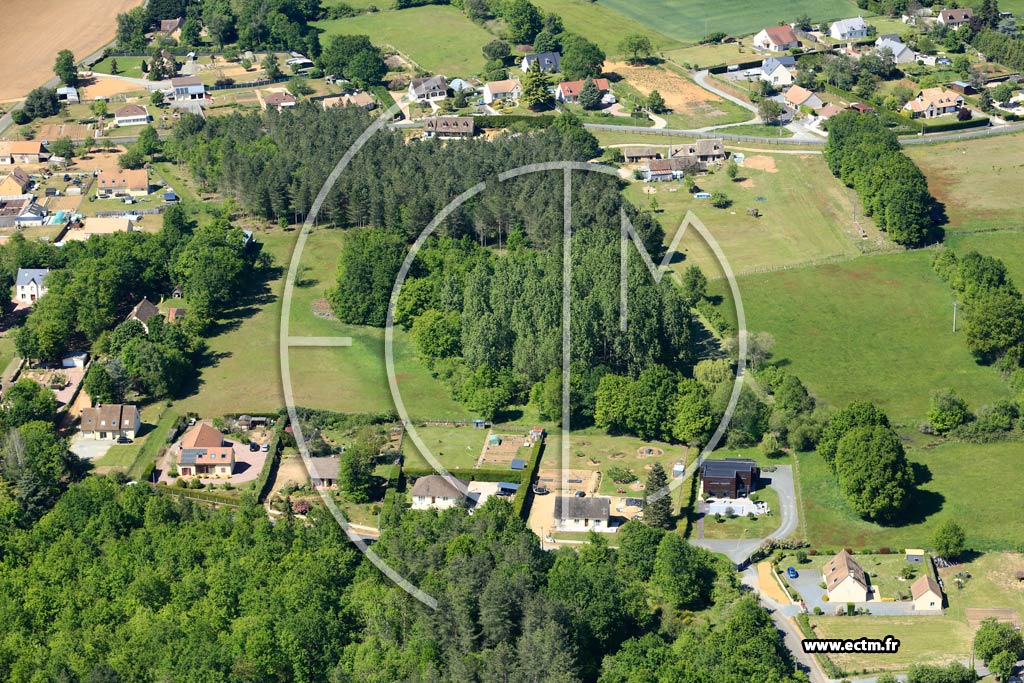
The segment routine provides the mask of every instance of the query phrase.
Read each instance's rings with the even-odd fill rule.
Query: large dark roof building
[[[760,473],[759,467],[754,460],[742,458],[706,459],[701,466],[701,482],[704,491],[712,496],[734,498],[745,496],[756,489]]]

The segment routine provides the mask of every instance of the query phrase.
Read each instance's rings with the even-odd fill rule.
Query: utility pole
[[[957,328],[956,329],[956,324],[957,312],[958,302],[954,300],[953,305],[953,333],[955,333]]]

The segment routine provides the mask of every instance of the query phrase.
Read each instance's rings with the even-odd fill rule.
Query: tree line
[[[902,152],[896,133],[886,128],[877,117],[861,115],[855,112],[845,112],[830,119],[828,141],[825,148],[825,155],[831,171],[846,185],[855,189],[867,215],[872,216],[880,229],[886,232],[892,241],[905,246],[919,246],[935,240],[939,235],[931,214],[935,201],[929,192],[926,179],[914,162]]]
[[[247,497],[237,511],[212,510],[139,486],[120,486],[111,478],[94,477],[72,486],[52,510],[30,528],[0,527],[0,593],[6,631],[0,645],[0,678],[14,682],[36,680],[133,681],[184,680],[280,681],[311,680],[386,683],[408,681],[612,683],[641,680],[687,683],[758,680],[798,683],[808,679],[798,671],[768,615],[751,596],[742,596],[731,567],[676,535],[631,522],[620,530],[618,550],[597,537],[579,548],[547,553],[507,501],[493,499],[471,516],[461,510],[413,511],[395,505],[376,550],[391,566],[438,599],[438,610],[426,608],[373,568],[351,546],[335,522],[315,508],[309,524],[287,516],[271,524],[261,506]]]

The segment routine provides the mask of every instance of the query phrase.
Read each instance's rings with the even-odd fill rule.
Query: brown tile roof
[[[867,589],[868,585],[866,575],[863,569],[844,548],[834,558],[824,565],[823,572],[827,587],[830,590],[851,575],[856,583]]]
[[[38,154],[43,152],[43,147],[40,141],[13,141],[9,143],[8,150],[10,154]]]
[[[286,104],[295,104],[297,101],[296,97],[290,93],[284,92],[272,92],[264,97],[264,101],[267,106],[272,106],[279,107]]]
[[[562,82],[558,86],[564,97],[577,97],[586,81],[584,80]],[[592,79],[600,92],[604,92],[608,91],[610,87],[608,79],[603,78]]]
[[[505,80],[492,81],[486,84],[488,91],[493,94],[503,94],[512,92],[517,88],[521,88],[521,81],[518,79],[507,79]]]
[[[818,116],[826,119],[841,113],[844,109],[832,103],[828,103],[817,111]]]
[[[182,440],[181,445],[183,449],[204,448],[219,448],[223,445],[224,439],[220,431],[209,424],[200,422],[185,434]]]
[[[179,307],[173,307],[168,309],[166,317],[167,317],[168,322],[173,323],[183,318],[186,313],[186,309]]]
[[[930,591],[941,599],[942,593],[941,588],[935,579],[929,574],[925,574],[915,581],[911,586],[911,593],[914,600],[916,600]]]
[[[952,106],[956,106],[958,101],[963,101],[962,96],[954,91],[945,89],[940,87],[926,88],[921,91],[915,99],[911,100],[907,103],[907,107],[917,113],[927,110],[929,105],[933,105],[937,108],[947,108]]]
[[[798,38],[791,27],[787,25],[767,27],[764,30],[773,43],[777,45],[784,45],[790,43],[798,42]]]
[[[179,87],[199,85],[204,85],[200,78],[193,76],[188,76],[186,77],[176,77],[171,79],[171,87]]]
[[[475,123],[472,117],[444,116],[432,117],[426,120],[424,128],[426,132],[443,133],[472,133],[475,127]]]
[[[108,175],[105,171],[100,174],[98,181],[98,185],[100,189],[119,189],[123,188],[128,190],[143,191],[148,190],[149,185],[148,178],[148,172],[145,168],[135,170],[121,170],[113,174]]]
[[[27,173],[19,167],[15,167],[6,178],[14,181],[23,191],[31,182],[31,181]]]
[[[414,497],[453,497],[457,498],[461,496],[460,488],[464,490],[468,483],[455,479],[456,484],[448,478],[440,475],[435,474],[418,478],[412,487],[411,494]]]
[[[333,480],[338,478],[340,459],[336,456],[328,457],[316,457],[310,458],[311,474],[313,478],[324,480],[326,479]]]
[[[970,8],[963,8],[961,9],[944,9],[940,11],[939,16],[943,23],[951,21],[961,22],[970,20],[973,16],[973,10]]]
[[[147,322],[155,316],[159,315],[159,311],[156,305],[150,302],[144,297],[132,310],[127,318],[131,319],[135,319],[143,323]]]
[[[798,85],[793,84],[787,91],[785,95],[786,102],[796,105],[800,105],[802,104],[815,94],[815,93]]]
[[[107,404],[83,409],[81,415],[81,431],[102,431],[106,429],[117,429],[133,426],[138,411],[137,406],[130,404]]]
[[[143,116],[144,115],[148,116],[148,112],[144,107],[134,104],[127,104],[115,110],[114,114],[115,118]]]

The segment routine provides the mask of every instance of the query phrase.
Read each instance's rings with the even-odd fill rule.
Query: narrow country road
[[[757,109],[753,105],[718,88],[708,82],[709,71],[705,70],[697,71],[692,73],[692,77],[695,83],[707,90],[747,110],[752,112],[757,116]]]

